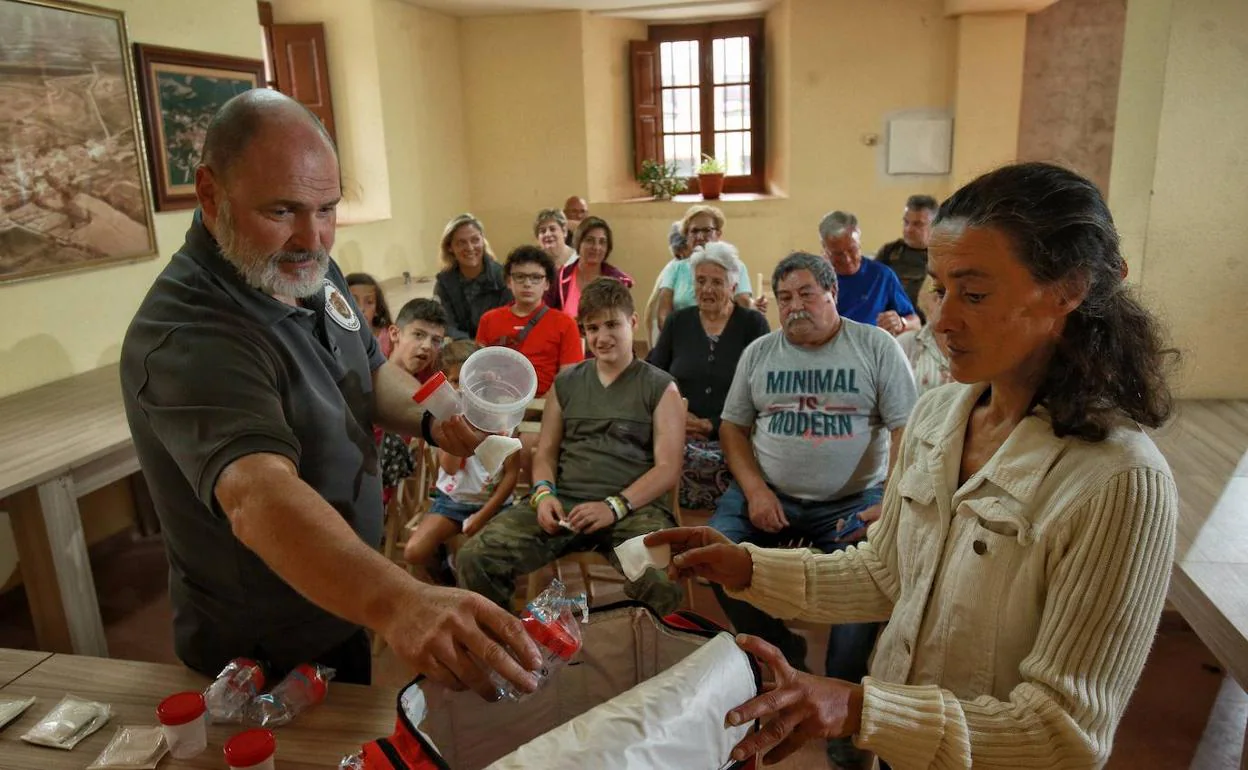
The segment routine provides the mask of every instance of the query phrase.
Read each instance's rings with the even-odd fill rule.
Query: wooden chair
[[[420,439],[414,439],[409,445],[414,461],[415,468],[411,476],[399,482],[391,499],[384,512],[383,537],[381,552],[386,558],[410,572],[411,568],[402,557],[402,550],[406,535],[429,508],[430,488],[436,477],[436,466],[433,461],[431,449]],[[379,654],[386,646],[382,635],[373,634],[373,655]]]

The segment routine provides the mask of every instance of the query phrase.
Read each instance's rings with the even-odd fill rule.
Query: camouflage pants
[[[569,553],[595,551],[605,556],[618,571],[619,565],[613,551],[615,546],[633,537],[676,526],[672,516],[662,507],[651,505],[638,509],[611,526],[590,534],[581,534],[563,529],[553,535],[547,533],[538,525],[536,512],[525,501],[501,512],[492,519],[484,529],[465,543],[456,556],[457,579],[460,586],[479,593],[510,611],[517,578],[540,568]],[[662,616],[679,608],[683,600],[683,588],[667,579],[666,573],[650,569],[639,580],[625,584],[625,595],[649,606]],[[560,497],[566,512],[579,502]]]

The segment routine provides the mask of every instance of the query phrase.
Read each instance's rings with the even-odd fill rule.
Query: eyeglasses
[[[720,232],[718,228],[712,227],[698,227],[689,229],[689,235],[693,237],[707,237]]]
[[[545,274],[520,274],[514,273],[509,277],[518,285],[522,285],[535,286],[539,285],[546,280]]]

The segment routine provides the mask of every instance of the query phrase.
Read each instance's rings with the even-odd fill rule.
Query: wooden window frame
[[[724,193],[763,193],[766,188],[766,143],[764,47],[764,18],[752,18],[704,23],[649,26],[648,39],[651,43],[699,41],[700,75],[699,79],[701,154],[715,155],[713,53],[712,41],[719,38],[746,37],[750,38],[750,98],[751,174],[725,176]],[[700,194],[697,175],[689,178],[688,193]],[[663,134],[661,120],[658,141],[659,153],[663,152]]]

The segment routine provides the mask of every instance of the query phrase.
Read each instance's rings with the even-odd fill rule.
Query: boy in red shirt
[[[542,397],[551,386],[557,374],[584,359],[583,344],[576,321],[569,316],[544,304],[543,297],[555,276],[555,266],[550,256],[537,246],[525,245],[514,249],[508,256],[503,270],[515,301],[509,305],[491,310],[484,314],[479,323],[476,341],[483,346],[500,345],[514,349],[523,354],[534,366],[537,376],[537,396]]]

